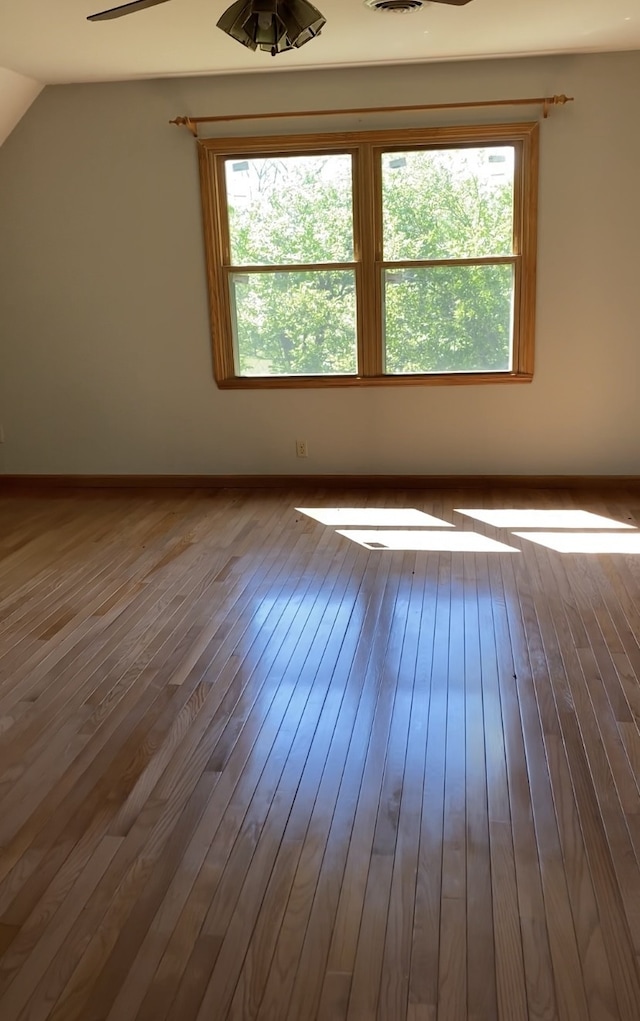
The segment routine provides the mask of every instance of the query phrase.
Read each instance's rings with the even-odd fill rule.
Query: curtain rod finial
[[[174,124],[178,126],[186,126],[192,134],[194,138],[198,139],[198,126],[189,117],[179,116],[169,122],[170,124]]]

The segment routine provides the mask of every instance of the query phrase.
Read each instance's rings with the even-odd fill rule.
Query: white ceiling
[[[299,50],[274,57],[264,53],[251,53],[216,28],[216,20],[232,0],[177,0],[115,20],[99,23],[87,23],[86,15],[118,4],[118,0],[0,0],[0,66],[46,83],[95,81],[309,67],[341,66],[495,56],[640,49],[640,0],[475,0],[463,8],[433,4],[421,11],[404,15],[378,13],[363,7],[363,0],[314,0],[328,21],[322,35]]]

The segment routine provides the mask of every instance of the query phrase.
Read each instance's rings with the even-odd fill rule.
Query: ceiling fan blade
[[[431,0],[431,2],[437,3],[441,3],[451,5],[462,6],[468,4],[472,0]]]
[[[116,18],[155,6],[162,3],[168,2],[168,0],[132,0],[134,1],[90,16],[86,20],[93,21],[99,21],[110,20]]]

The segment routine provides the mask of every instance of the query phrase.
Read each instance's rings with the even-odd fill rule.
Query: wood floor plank
[[[175,989],[182,975],[182,969],[187,966],[187,958],[207,913],[209,902],[220,881],[221,867],[214,862],[225,862],[240,829],[244,814],[235,794],[232,799],[234,807],[221,818],[221,837],[214,841],[189,894],[187,903],[175,926],[175,932],[165,923],[161,923],[167,934],[166,951],[159,966],[158,975],[163,993],[164,1004],[157,1003],[153,995],[145,1003],[141,1016],[164,1017],[171,1003],[170,989]],[[330,661],[328,639],[335,627],[349,573],[345,572],[338,589],[329,587],[328,598],[340,591],[341,595],[335,608],[328,615],[325,603],[318,601],[318,617],[323,623],[315,634],[313,629],[304,629],[313,639],[312,648],[315,666],[307,655],[306,666],[310,681],[315,676],[314,693],[321,691],[323,686],[317,671]],[[226,759],[225,776],[232,772],[234,753]],[[250,790],[244,782],[243,796]],[[177,1002],[181,1001],[183,995],[179,992]],[[304,787],[304,777],[298,791]],[[218,950],[223,942],[218,939]],[[198,953],[196,945],[193,952]],[[118,1011],[116,1017],[122,1016]],[[253,755],[254,764],[257,758]]]
[[[447,559],[440,553],[434,561],[434,628],[427,661],[425,667],[429,679],[430,691],[423,798],[414,917],[414,927],[409,990],[409,1004],[437,1011],[440,938],[440,923],[444,810],[447,694],[446,684],[449,641],[450,583]]]
[[[404,684],[403,696],[410,714],[402,777],[397,782],[401,793],[385,946],[381,969],[380,996],[378,1011],[379,1021],[389,1021],[407,1014],[418,865],[430,686],[424,671],[425,653],[433,639],[433,617],[429,612],[430,601],[425,597],[429,554],[418,553],[412,575],[411,597],[407,610],[407,622],[399,674]]]
[[[0,496],[0,1016],[3,1021],[456,1021],[638,1021],[640,1010],[640,558],[623,554],[562,554],[540,542],[539,526],[513,528],[490,517],[492,511],[586,510],[640,530],[637,495],[628,490],[308,491],[69,492]],[[366,548],[304,508],[346,508],[365,525],[377,511],[413,509],[507,545],[513,552],[460,553],[443,546],[432,551]]]
[[[608,788],[609,775],[603,761],[600,734],[591,729],[592,740],[586,744],[581,725],[587,727],[589,708],[584,700],[584,678],[574,673],[577,654],[567,636],[565,615],[556,612],[552,629],[548,626],[547,639],[548,648],[558,650],[563,667],[557,676],[559,716],[563,740],[571,772],[573,796],[583,834],[603,931],[621,1016],[632,1016],[633,1005],[640,995],[640,987],[632,953],[628,946],[629,934],[619,943],[621,926],[613,921],[624,916],[631,929],[630,935],[633,947],[637,938],[638,906],[637,862],[631,847],[629,834],[622,813],[616,818],[612,803],[599,800]],[[543,569],[547,563],[546,555],[537,552],[536,557]],[[613,875],[617,867],[619,874],[618,879]]]
[[[497,561],[490,559],[485,583],[491,604],[485,606],[487,641],[493,631],[493,643],[489,645],[491,657],[486,660],[492,713],[501,730],[500,755],[495,773],[489,777],[489,808],[493,898],[495,915],[497,996],[500,1016],[508,1011],[515,1017],[535,1017],[541,997],[535,978],[535,965],[539,949],[531,930],[531,919],[525,907],[531,904],[528,867],[535,844],[531,819],[532,814],[526,760],[514,682],[516,678],[513,651],[508,637],[507,600]]]
[[[544,917],[538,872],[534,866],[522,875],[522,855],[520,855],[521,881],[516,885],[516,857],[514,843],[526,844],[532,837],[531,830],[522,833],[518,815],[512,820],[513,784],[509,787],[501,685],[504,675],[504,663],[499,664],[496,645],[498,628],[496,623],[504,598],[499,591],[491,593],[489,565],[485,556],[477,556],[476,561],[478,592],[478,618],[484,721],[484,743],[485,749],[493,930],[490,945],[495,958],[495,993],[500,1015],[507,1007],[514,1017],[527,1016],[526,1003],[528,998],[530,1017],[552,1016],[553,995],[538,988],[539,982],[526,983],[522,977],[534,969],[527,967],[529,955],[544,956],[546,942],[538,931],[535,938],[530,936],[530,927],[536,915]],[[541,967],[535,971],[536,979],[549,973]],[[522,814],[527,818],[529,805],[525,804]]]
[[[465,589],[464,612],[466,771],[466,847],[467,881],[466,887],[467,961],[468,1015],[474,1021],[489,1021],[497,1015],[496,969],[493,936],[493,912],[485,736],[486,731],[485,698],[483,687],[477,566],[475,557],[469,557],[464,564]]]

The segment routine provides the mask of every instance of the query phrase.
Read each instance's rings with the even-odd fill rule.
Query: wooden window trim
[[[371,386],[431,386],[529,383],[533,378],[534,358],[539,142],[539,124],[530,122],[447,127],[240,138],[236,137],[199,139],[199,161],[214,370],[215,381],[220,389],[272,389]],[[509,144],[515,147],[514,188],[514,252],[507,257],[389,262],[382,258],[382,187],[380,154],[392,146],[394,151],[411,150],[414,146],[439,148],[480,145]],[[504,371],[390,375],[382,372],[382,271],[387,267],[485,264],[514,264],[515,284],[513,355],[512,370]],[[231,264],[224,163],[231,156],[239,160],[262,154],[283,157],[294,153],[304,155],[347,153],[353,157],[355,263],[290,266],[240,267]],[[229,278],[231,272],[297,271],[316,268],[356,269],[358,364],[362,374],[352,375],[247,377],[236,375],[232,335]]]

